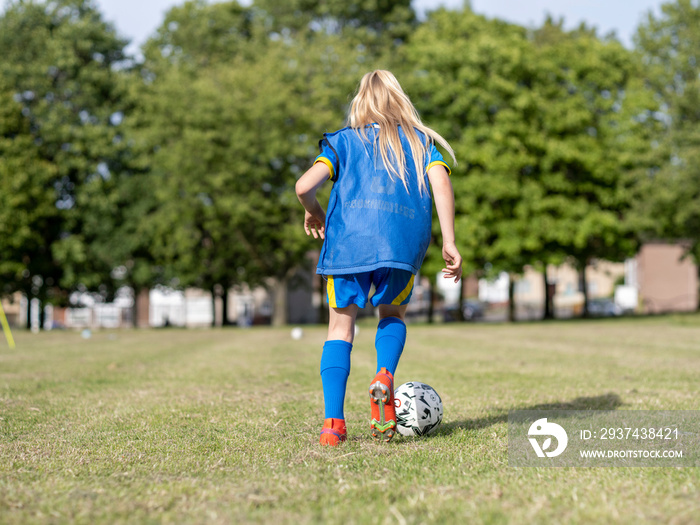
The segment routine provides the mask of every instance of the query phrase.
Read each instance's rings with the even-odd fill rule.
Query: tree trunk
[[[131,285],[132,292],[133,296],[133,303],[131,308],[132,324],[133,328],[138,328],[138,315],[139,311],[138,304],[138,298],[140,294],[140,290],[135,286]]]
[[[547,267],[545,263],[543,273],[545,298],[543,319],[545,320],[554,319],[553,302],[553,291],[551,286],[548,281]]]
[[[515,281],[513,275],[509,274],[508,293],[508,322],[515,322],[515,304],[514,295]]]
[[[229,290],[228,286],[224,286],[222,294],[222,326],[226,326],[230,325],[229,317],[228,300]]]
[[[44,330],[45,326],[45,303],[43,299],[39,299],[38,325],[38,329],[39,331]]]
[[[589,317],[588,300],[588,294],[586,277],[586,273],[587,261],[584,260],[580,265],[579,278],[579,291],[583,293],[584,302],[583,303],[583,308],[582,317],[586,318]]]
[[[287,277],[282,278],[275,278],[272,288],[273,302],[272,325],[275,326],[282,326],[286,324],[288,320],[287,311]]]
[[[217,326],[216,321],[216,303],[217,299],[216,288],[215,286],[210,289],[212,301],[212,316],[211,327],[215,327]]]
[[[464,313],[464,279],[460,279],[460,293],[458,303],[457,321],[462,322],[465,320]]]
[[[32,298],[30,294],[27,294],[27,307],[26,324],[26,328],[29,332],[31,329],[32,306]]]

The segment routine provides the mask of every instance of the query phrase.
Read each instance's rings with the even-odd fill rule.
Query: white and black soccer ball
[[[404,436],[421,436],[429,434],[439,426],[443,418],[443,406],[439,394],[429,385],[415,381],[402,384],[395,390],[394,399],[397,422],[397,431]]]

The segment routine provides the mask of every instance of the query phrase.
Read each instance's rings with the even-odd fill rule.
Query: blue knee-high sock
[[[330,340],[324,344],[320,368],[323,387],[325,410],[325,418],[333,418],[344,419],[344,401],[348,376],[350,371],[350,356],[352,348],[352,344],[342,340]]]
[[[394,375],[405,344],[407,331],[405,323],[401,319],[394,317],[388,317],[381,320],[378,325],[375,342],[377,354],[377,373],[382,367],[386,368],[392,375]]]

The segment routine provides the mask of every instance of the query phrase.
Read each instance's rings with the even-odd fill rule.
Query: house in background
[[[584,295],[580,290],[580,276],[578,271],[572,264],[564,264],[557,266],[549,265],[547,269],[548,284],[552,293],[553,304],[555,317],[562,318],[573,317],[581,314],[583,310]],[[544,313],[545,289],[544,274],[531,267],[527,267],[522,278],[516,282],[514,292],[516,304],[516,312],[519,318],[532,319],[537,319],[542,317]],[[589,299],[611,297],[614,293],[616,284],[624,278],[624,263],[612,263],[608,261],[598,260],[586,267],[586,282]]]
[[[621,263],[615,263],[601,260],[595,261],[586,268],[586,280],[589,299],[612,298],[621,310],[643,313],[688,312],[698,309],[698,267],[690,257],[684,257],[685,249],[681,243],[651,242],[643,245],[636,257]],[[571,264],[564,264],[559,266],[550,265],[547,269],[548,283],[552,291],[555,317],[564,318],[580,315],[583,309],[583,294],[580,290],[579,273]],[[526,267],[522,276],[515,282],[514,295],[516,306],[516,319],[538,319],[543,317],[545,294],[544,274],[531,267]],[[507,301],[509,278],[505,272],[494,281],[479,280],[479,300],[490,303],[503,303]]]
[[[641,311],[645,313],[688,312],[698,310],[698,267],[690,257],[683,257],[686,250],[684,244],[660,242],[661,241],[644,244],[635,259],[636,286],[638,287]]]
[[[26,324],[27,301],[23,294],[17,292],[6,298],[2,298],[2,306],[9,324],[11,327],[25,326]]]

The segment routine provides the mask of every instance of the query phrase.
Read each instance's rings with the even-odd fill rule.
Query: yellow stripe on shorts
[[[334,287],[334,283],[333,276],[329,275],[327,279],[327,290],[328,296],[329,306],[333,308],[337,308],[336,296]]]
[[[400,305],[406,298],[410,294],[413,287],[415,275],[412,275],[408,283],[403,291],[392,301],[391,305]]]

